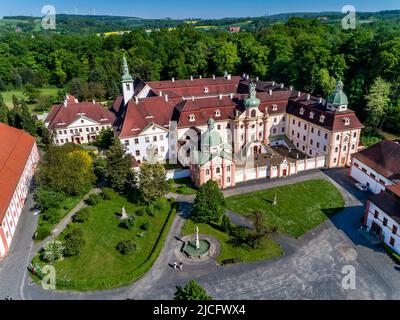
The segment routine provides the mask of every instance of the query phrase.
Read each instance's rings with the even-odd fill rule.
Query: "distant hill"
[[[326,23],[332,22],[342,18],[344,15],[340,12],[295,12],[291,13],[283,13],[254,17],[248,17],[234,18],[230,17],[218,19],[173,19],[169,18],[159,19],[145,19],[137,17],[98,15],[74,15],[60,14],[56,16],[57,22],[57,28],[56,32],[63,33],[109,33],[138,28],[151,29],[168,28],[172,28],[185,23],[189,23],[195,27],[206,30],[218,28],[225,28],[229,26],[239,26],[244,29],[256,29],[264,27],[272,23],[285,22],[291,17],[316,18],[323,18]],[[41,17],[21,16],[5,16],[0,21],[0,32],[19,30],[17,31],[28,32],[43,31],[40,25]],[[362,20],[373,20],[400,19],[400,10],[386,10],[377,12],[357,12],[357,17]]]

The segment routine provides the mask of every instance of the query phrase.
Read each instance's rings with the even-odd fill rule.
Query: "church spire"
[[[122,85],[124,99],[124,103],[127,104],[129,100],[133,97],[134,93],[134,81],[132,77],[129,73],[129,70],[127,61],[125,55],[123,56],[123,60],[122,62],[123,66]]]

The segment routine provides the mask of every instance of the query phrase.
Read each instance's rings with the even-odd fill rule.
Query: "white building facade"
[[[7,154],[7,161],[3,162],[0,156],[0,188],[1,192],[0,201],[0,260],[9,252],[13,237],[15,233],[29,190],[30,185],[39,159],[39,155],[36,143],[34,138],[14,128],[5,128],[5,125],[0,124],[0,150]],[[13,138],[17,136],[19,140]],[[8,142],[3,139],[8,139]]]

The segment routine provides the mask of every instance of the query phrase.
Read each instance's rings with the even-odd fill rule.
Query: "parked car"
[[[367,192],[368,191],[368,187],[360,183],[356,183],[355,185],[359,190],[363,192]]]

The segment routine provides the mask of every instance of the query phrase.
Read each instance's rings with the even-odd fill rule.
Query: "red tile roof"
[[[26,133],[21,130],[8,126],[0,122],[0,191],[0,225],[1,225],[20,178],[24,170],[27,161],[36,142],[35,138]]]
[[[140,133],[145,127],[151,123],[154,123],[167,129],[166,125],[169,125],[169,121],[171,120],[175,104],[173,101],[166,101],[164,97],[154,96],[156,97],[150,97],[143,99],[139,99],[138,105],[131,99],[126,107],[126,112],[123,120],[119,128],[119,138],[134,136]]]
[[[49,129],[65,128],[76,120],[81,114],[101,124],[113,124],[115,121],[115,115],[111,112],[102,106],[96,103],[91,102],[87,102],[77,103],[68,102],[66,106],[63,103],[59,105],[54,105],[51,110],[46,119],[45,122],[49,124]]]
[[[221,116],[214,119],[223,120],[233,118],[235,110],[244,111],[243,101],[248,97],[248,87],[251,80],[237,76],[233,76],[229,80],[224,77],[168,81],[155,81],[146,83],[157,96],[141,99],[138,105],[131,101],[128,106],[124,106],[121,97],[117,98],[112,108],[118,117],[116,124],[119,129],[121,136],[137,135],[151,121],[161,126],[165,125],[171,120],[176,120],[179,126],[205,125],[209,117],[213,116],[217,109],[221,111]],[[259,109],[262,113],[267,108],[269,114],[281,114],[287,112],[332,131],[337,131],[362,128],[363,127],[353,111],[349,110],[341,112],[334,110],[330,110],[315,97],[306,98],[306,94],[302,94],[295,90],[289,89],[274,82],[256,81],[257,96],[261,101]],[[154,115],[152,120],[143,119],[142,111]],[[195,121],[189,121],[189,114],[195,114]],[[319,121],[320,114],[325,116],[324,124]],[[313,120],[308,116],[312,110],[315,114]],[[350,124],[345,125],[344,118],[350,119]],[[302,107],[306,110],[303,115],[299,114]],[[168,95],[168,102],[165,101],[164,95]],[[209,89],[208,93],[204,92],[205,86]],[[273,105],[277,106],[274,111]],[[167,119],[171,114],[172,118]],[[228,96],[233,93],[233,97]],[[195,97],[192,101],[191,97]]]
[[[353,154],[354,158],[362,162],[369,167],[387,178],[393,180],[400,179],[400,145],[396,143],[389,140],[384,140],[371,146],[357,153]]]

